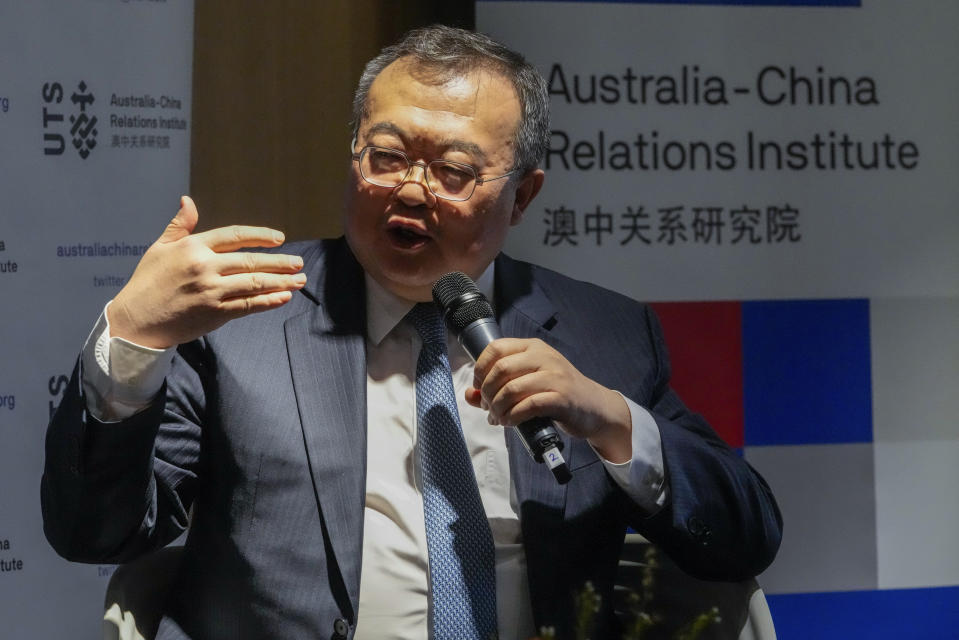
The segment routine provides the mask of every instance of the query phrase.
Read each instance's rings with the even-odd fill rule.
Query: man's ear
[[[537,168],[526,173],[521,179],[515,191],[515,199],[510,221],[510,225],[516,225],[521,221],[525,210],[537,195],[542,187],[545,179],[545,174],[543,170]]]

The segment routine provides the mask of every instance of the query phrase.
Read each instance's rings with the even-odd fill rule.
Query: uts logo
[[[91,107],[95,101],[93,93],[89,91],[85,82],[81,80],[70,96],[70,101],[73,105],[73,113],[69,114],[68,120],[70,125],[68,132],[73,146],[82,159],[86,159],[96,146],[98,131],[96,127],[98,120]],[[44,84],[41,92],[44,105],[42,109],[44,136],[44,155],[62,155],[66,147],[66,140],[63,131],[66,124],[64,111],[55,105],[62,104],[65,93],[62,85],[57,82]]]

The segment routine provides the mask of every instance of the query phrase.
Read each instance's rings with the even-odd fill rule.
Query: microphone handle
[[[546,417],[538,417],[526,421],[516,426],[521,441],[529,454],[536,462],[547,464],[559,484],[566,484],[573,477],[561,453],[564,445],[551,419]],[[503,336],[495,318],[490,317],[477,320],[470,324],[458,334],[457,339],[471,357],[475,361],[490,342]]]
[[[486,318],[482,318],[471,323],[458,333],[457,338],[460,343],[474,361],[475,362],[488,344],[492,341],[503,337],[502,333],[498,324],[494,318],[490,317]]]

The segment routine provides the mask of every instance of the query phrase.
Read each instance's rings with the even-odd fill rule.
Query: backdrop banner
[[[193,3],[188,0],[99,0],[95,1],[35,0],[0,3],[0,317],[0,637],[101,639],[104,591],[113,567],[69,563],[56,555],[43,537],[39,493],[45,425],[60,400],[81,345],[105,303],[121,288],[138,260],[179,207],[177,197],[188,190],[190,128]]]
[[[481,2],[477,4],[477,28],[518,48],[548,79],[553,118],[545,188],[507,243],[509,253],[656,304],[672,355],[675,387],[770,481],[785,515],[782,552],[761,578],[781,638],[953,638],[959,621],[959,560],[952,533],[959,528],[959,464],[959,249],[959,180],[959,43],[954,34],[959,5],[925,0],[818,0],[662,2]]]

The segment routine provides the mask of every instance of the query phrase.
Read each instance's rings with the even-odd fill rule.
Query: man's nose
[[[430,207],[434,206],[436,202],[436,197],[430,189],[427,183],[426,165],[422,163],[411,163],[410,168],[405,178],[395,189],[396,196],[406,205],[411,207],[423,205]]]

